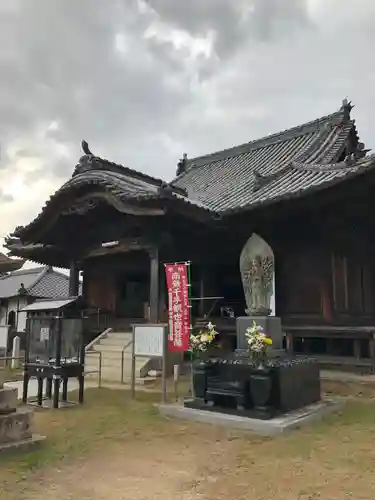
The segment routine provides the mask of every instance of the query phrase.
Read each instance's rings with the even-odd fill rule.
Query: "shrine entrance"
[[[135,273],[131,274],[125,273],[121,274],[116,280],[116,307],[115,312],[117,317],[140,318],[145,318],[147,314],[147,306],[149,299],[149,291],[150,287],[149,282],[149,273],[143,272],[145,273]]]

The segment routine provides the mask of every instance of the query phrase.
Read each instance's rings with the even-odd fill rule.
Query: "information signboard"
[[[158,357],[162,357],[163,355],[164,344],[165,326],[161,325],[134,325],[134,352],[135,356]]]

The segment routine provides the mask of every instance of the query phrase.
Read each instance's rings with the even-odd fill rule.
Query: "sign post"
[[[162,402],[166,403],[167,386],[166,388],[167,372],[167,365],[168,337],[167,333],[168,327],[166,324],[135,324],[132,328],[133,337],[132,346],[132,362],[131,385],[131,396],[133,400],[135,397],[136,365],[136,358],[161,358],[162,364]]]

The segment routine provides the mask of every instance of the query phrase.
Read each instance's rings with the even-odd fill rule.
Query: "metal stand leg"
[[[53,390],[53,408],[57,409],[59,406],[59,396],[60,384],[60,380],[59,378],[55,378],[53,384],[54,385]]]
[[[81,374],[78,378],[79,386],[79,403],[82,404],[83,404],[84,400],[84,376],[82,375]]]
[[[45,394],[47,399],[52,399],[52,380],[51,378],[47,378],[46,381],[46,390]]]
[[[63,380],[62,397],[62,401],[66,402],[67,401],[68,383],[68,378],[64,378]]]
[[[27,402],[28,390],[29,376],[26,370],[24,371],[23,384],[23,393],[22,400],[23,404],[26,404]]]
[[[38,377],[38,385],[37,398],[37,402],[38,406],[42,406],[43,398],[43,381],[44,381],[43,377]]]

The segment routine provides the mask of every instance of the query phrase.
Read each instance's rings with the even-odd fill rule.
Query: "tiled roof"
[[[80,160],[71,178],[60,188],[54,193],[46,203],[41,212],[31,223],[24,227],[17,227],[12,236],[27,239],[31,231],[43,225],[45,215],[55,208],[61,211],[61,200],[66,199],[73,200],[83,194],[88,186],[98,186],[97,191],[112,195],[117,201],[127,201],[139,205],[158,200],[172,199],[177,203],[183,203],[191,206],[200,211],[210,211],[203,203],[189,200],[184,189],[176,186],[172,186],[164,181],[125,167],[91,155],[85,155]]]
[[[47,267],[38,267],[31,269],[27,269],[13,272],[0,278],[0,298],[8,298],[17,296],[22,283],[26,291],[28,296],[48,298],[60,298],[69,297],[69,277],[62,273],[52,270]]]
[[[349,112],[351,108],[350,104],[341,108],[338,112],[294,128],[239,146],[208,155],[188,160],[184,172],[173,181],[171,185],[187,189],[188,197],[194,202],[203,203],[210,209],[223,215],[227,213],[257,206],[264,203],[269,203],[285,197],[299,195],[309,190],[327,186],[348,176],[355,175],[374,165],[374,157],[370,156],[355,163],[339,162],[350,137],[357,141],[354,121],[350,119]]]
[[[110,194],[117,200],[136,205],[165,202],[170,200],[189,209],[189,213],[219,218],[237,211],[245,210],[290,197],[300,196],[313,190],[322,189],[350,177],[363,173],[375,165],[375,156],[364,156],[367,152],[359,142],[354,121],[350,118],[351,104],[345,101],[339,111],[296,127],[238,146],[204,156],[183,161],[180,165],[182,172],[175,180],[168,184],[164,181],[94,156],[86,149],[71,178],[51,196],[38,216],[25,227],[18,227],[12,235],[20,240],[16,245],[11,237],[7,245],[14,255],[35,255],[37,251],[22,253],[19,248],[31,243],[41,243],[37,236],[38,228],[42,229],[49,213],[58,214],[76,199],[90,193],[96,184],[98,193]]]

